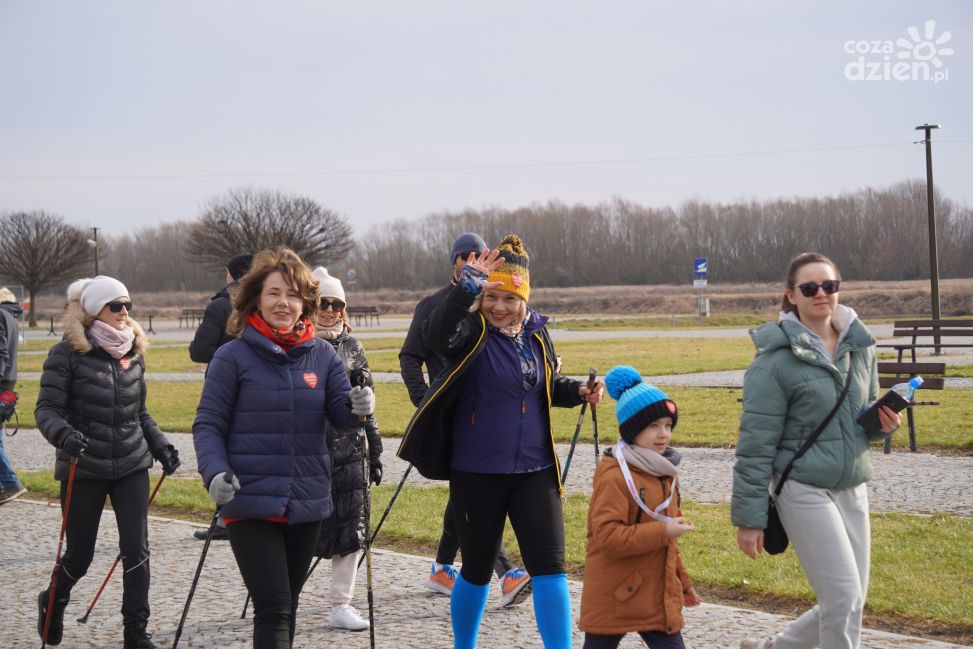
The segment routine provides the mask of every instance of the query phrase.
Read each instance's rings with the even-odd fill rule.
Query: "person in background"
[[[0,290],[0,505],[9,502],[19,497],[27,491],[18,478],[6,454],[3,443],[5,422],[13,415],[18,396],[14,390],[17,380],[17,353],[19,341],[18,319],[22,316],[23,310],[10,290],[3,286]]]
[[[325,434],[329,423],[338,431],[360,427],[358,416],[367,417],[374,413],[374,397],[371,387],[350,386],[347,372],[334,347],[314,335],[319,299],[319,283],[298,255],[285,247],[259,252],[235,293],[227,332],[240,337],[219,348],[208,367],[193,429],[199,471],[213,501],[223,508],[233,554],[254,603],[253,649],[287,649],[293,645],[299,599],[323,521],[333,514],[331,487],[332,462]]]
[[[399,355],[400,371],[413,405],[419,406],[429,387],[422,372],[425,364],[430,383],[448,365],[447,360],[423,341],[422,328],[429,314],[445,300],[456,285],[461,271],[469,258],[485,251],[486,245],[481,236],[475,233],[463,233],[456,238],[450,253],[451,283],[421,300],[417,305],[406,337]],[[459,571],[454,564],[460,546],[453,514],[452,499],[446,502],[443,518],[443,526],[436,557],[426,581],[427,588],[445,595],[450,594]],[[505,606],[516,605],[526,600],[530,593],[530,577],[523,568],[514,567],[507,557],[501,540],[494,566],[494,570],[499,580],[501,603]]]
[[[56,646],[62,639],[64,613],[74,584],[85,575],[92,560],[106,498],[110,498],[118,529],[118,548],[122,555],[123,578],[122,612],[124,627],[124,649],[157,649],[146,630],[149,617],[150,558],[148,532],[149,469],[157,459],[166,475],[172,475],[180,465],[178,454],[146,409],[145,355],[148,345],[147,335],[131,316],[133,305],[128,289],[114,277],[99,276],[75,281],[68,287],[63,340],[52,347],[43,366],[35,415],[38,429],[57,450],[54,477],[61,482],[60,496],[63,508],[67,492],[70,463],[77,463],[66,528],[67,547],[57,577],[47,643]],[[43,590],[38,597],[38,633],[43,636],[50,590]]]
[[[369,628],[369,624],[352,605],[360,551],[365,547],[366,533],[365,509],[368,485],[363,474],[361,424],[356,427],[338,430],[328,421],[326,432],[332,460],[331,488],[335,511],[323,522],[315,555],[332,560],[330,627],[360,632]],[[315,331],[316,335],[334,348],[345,367],[353,384],[374,385],[362,344],[352,335],[346,309],[345,292],[340,280],[330,275],[325,267],[316,267],[312,273],[319,283],[320,302]],[[363,424],[367,440],[369,480],[372,484],[379,485],[382,477],[382,443],[375,417],[371,414]]]
[[[774,504],[818,603],[774,636],[762,633],[742,641],[741,649],[856,649],[861,646],[862,615],[868,588],[871,540],[867,485],[872,473],[869,442],[881,440],[898,427],[901,415],[884,406],[879,412],[881,431],[869,435],[855,420],[877,396],[879,383],[874,339],[852,309],[837,303],[841,276],[835,263],[820,253],[803,253],[790,261],[779,319],[750,332],[758,352],[743,377],[743,406],[733,476],[731,516],[740,550],[752,559],[762,552],[768,517],[768,489],[775,490],[782,473],[807,438],[823,423],[836,405],[847,381],[848,388],[845,400],[804,455],[796,461]]]
[[[455,649],[475,648],[503,526],[508,514],[531,580],[536,623],[546,649],[570,648],[572,636],[571,610],[565,566],[564,523],[558,460],[555,450],[550,408],[600,402],[603,389],[600,380],[590,391],[585,384],[555,374],[556,355],[543,317],[528,307],[530,280],[527,254],[519,237],[509,234],[492,253],[487,250],[466,262],[457,284],[426,320],[422,333],[427,343],[449,359],[450,366],[438,375],[407,426],[398,453],[429,479],[448,479],[464,564],[451,592],[450,613]]]
[[[232,309],[231,291],[237,287],[240,279],[249,271],[253,260],[253,254],[248,252],[234,256],[226,264],[226,285],[212,297],[205,310],[203,318],[189,346],[191,361],[198,363],[210,363],[218,348],[234,339],[226,330],[227,325]],[[223,517],[219,515],[211,540],[228,540],[228,535]],[[199,540],[205,540],[210,532],[206,527],[194,531],[194,537]]]
[[[217,349],[234,338],[227,333],[226,328],[232,309],[230,292],[237,287],[240,279],[249,271],[253,258],[253,253],[243,253],[233,257],[226,264],[226,285],[215,294],[207,305],[201,322],[189,346],[190,357],[193,362],[209,364]]]

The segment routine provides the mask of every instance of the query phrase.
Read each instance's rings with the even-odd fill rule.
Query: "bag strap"
[[[853,353],[849,351],[849,360],[848,371],[843,389],[838,397],[837,401],[832,409],[793,457],[785,468],[779,481],[774,491],[774,496],[779,496],[783,486],[789,475],[796,460],[800,459],[810,448],[833,418],[844,401],[849,389],[852,373]]]

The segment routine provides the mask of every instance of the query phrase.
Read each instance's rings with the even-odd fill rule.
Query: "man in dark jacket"
[[[452,275],[450,284],[423,299],[417,304],[409,330],[399,354],[400,371],[412,402],[418,408],[432,380],[448,365],[446,359],[425,344],[422,334],[423,324],[431,312],[446,299],[457,280],[470,255],[482,252],[486,247],[485,241],[477,233],[463,233],[455,240],[451,252]],[[459,549],[459,540],[453,518],[452,502],[448,501],[444,512],[443,527],[436,558],[427,581],[427,587],[434,591],[449,595],[459,571],[453,565]],[[522,569],[514,568],[507,558],[501,541],[494,571],[501,582],[501,599],[504,606],[522,603],[529,593],[528,586],[530,579]],[[423,373],[423,364],[427,370],[429,384]]]
[[[240,279],[250,268],[254,255],[250,253],[243,253],[230,259],[227,264],[226,285],[212,297],[204,312],[204,316],[189,347],[190,356],[193,362],[200,363],[209,363],[218,348],[234,338],[226,334],[226,325],[232,310],[232,302],[229,295],[229,290],[235,287]]]
[[[215,294],[205,309],[204,316],[189,346],[191,361],[198,363],[210,363],[217,349],[235,338],[226,333],[226,326],[232,311],[232,301],[228,292],[237,285],[240,278],[248,272],[252,264],[253,254],[243,253],[230,259],[227,264],[226,285]],[[228,540],[228,535],[221,515],[211,540]],[[206,540],[208,529],[201,529],[194,532],[194,537],[200,540]]]
[[[9,288],[3,287],[0,291],[0,504],[8,502],[27,492],[20,482],[5,452],[3,444],[4,430],[4,423],[7,417],[12,415],[17,399],[17,394],[13,391],[17,378],[17,355],[19,332],[17,321],[24,311]]]

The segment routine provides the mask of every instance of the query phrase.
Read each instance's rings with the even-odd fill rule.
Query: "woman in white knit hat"
[[[112,277],[100,276],[76,281],[68,287],[63,340],[51,348],[43,368],[35,416],[39,430],[56,449],[55,479],[61,481],[62,507],[65,499],[70,463],[77,463],[66,529],[67,547],[56,579],[46,644],[59,645],[63,632],[63,618],[73,585],[84,575],[91,563],[105,499],[110,497],[118,527],[123,569],[122,611],[125,649],[155,649],[146,630],[149,614],[149,558],[147,512],[149,489],[148,470],[157,459],[168,476],[180,465],[178,454],[146,409],[145,354],[148,344],[146,334],[130,316],[133,306],[127,287]],[[50,595],[49,588],[38,595],[38,632],[43,636]]]
[[[331,600],[332,610],[330,624],[332,628],[360,631],[368,629],[369,624],[352,605],[359,554],[364,547],[366,530],[364,513],[366,489],[362,468],[362,443],[358,429],[335,430],[328,421],[326,432],[332,455],[332,497],[335,507],[332,516],[324,521],[319,538],[316,555],[332,560]],[[372,386],[372,378],[363,347],[350,333],[352,328],[348,320],[344,290],[340,280],[330,275],[326,268],[319,266],[311,272],[320,283],[320,300],[315,333],[334,347],[349,373],[352,385],[358,385],[359,376],[366,386]],[[379,484],[382,476],[382,445],[375,417],[371,414],[364,423],[369,461],[369,479],[374,484]]]

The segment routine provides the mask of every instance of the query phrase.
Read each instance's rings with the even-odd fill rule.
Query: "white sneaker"
[[[337,607],[332,607],[331,616],[329,625],[331,628],[342,629],[353,631],[363,631],[369,628],[369,624],[368,620],[364,619],[354,607],[349,604],[343,604]]]
[[[765,637],[763,638],[749,638],[742,641],[740,645],[740,649],[774,649],[775,645],[775,639],[772,637]]]

